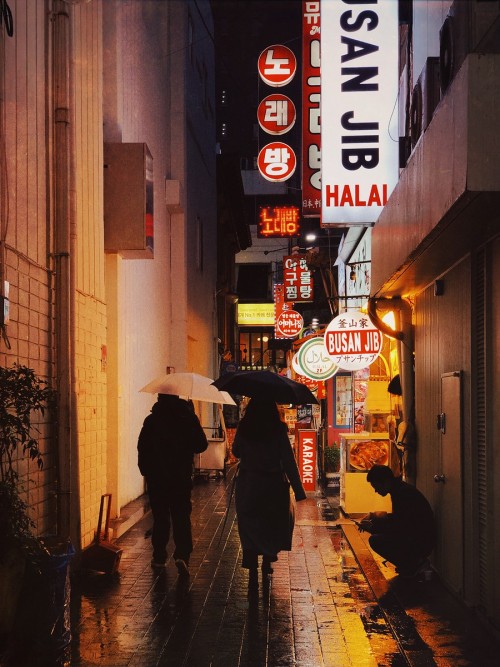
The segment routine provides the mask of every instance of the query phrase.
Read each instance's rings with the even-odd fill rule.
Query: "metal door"
[[[439,458],[439,469],[434,478],[439,487],[436,510],[438,522],[438,538],[437,549],[440,561],[439,567],[443,577],[453,590],[460,593],[463,587],[463,508],[462,475],[462,422],[461,371],[441,375],[441,412],[438,418],[438,427],[441,431]]]

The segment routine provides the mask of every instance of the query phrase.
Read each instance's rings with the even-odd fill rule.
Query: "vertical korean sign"
[[[297,64],[294,53],[287,46],[274,44],[268,47],[261,52],[258,59],[258,70],[260,78],[267,85],[275,88],[285,86],[291,82],[296,72]],[[297,160],[294,150],[287,144],[279,141],[274,141],[264,146],[259,152],[257,159],[257,164],[260,174],[267,180],[273,182],[281,182],[290,178],[296,170]],[[268,96],[260,103],[257,114],[260,127],[268,134],[279,135],[286,133],[294,126],[296,114],[295,105],[287,96],[276,93]]]
[[[283,257],[283,274],[284,294],[285,302],[308,302],[314,300],[314,283],[312,273],[308,267],[305,254],[297,254]]]
[[[320,108],[320,0],[310,1],[305,0],[302,4],[302,58],[303,62],[302,85],[303,112],[302,117],[302,191],[303,197],[302,212],[304,217],[319,216],[321,211],[321,143]]]
[[[306,430],[298,430],[298,450],[299,472],[303,486],[305,491],[315,491],[316,485],[316,469],[317,447],[317,434],[315,430]]]
[[[398,3],[393,0],[341,0],[335,1],[321,0],[321,127],[322,171],[322,225],[342,225],[371,224],[377,220],[397,181],[398,175],[398,134],[396,106],[398,91]]]

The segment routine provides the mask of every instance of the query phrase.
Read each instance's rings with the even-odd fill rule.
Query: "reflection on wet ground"
[[[222,531],[233,470],[226,479],[197,482],[193,491],[193,532],[195,547],[190,563],[190,579],[180,579],[171,558],[164,569],[151,569],[151,542],[145,536],[152,523],[147,516],[119,540],[123,553],[119,571],[115,576],[75,574],[72,579],[71,604],[71,666],[148,667],[155,665],[198,667],[273,667],[286,666],[313,667],[374,666],[489,665],[493,662],[468,662],[449,625],[436,617],[429,600],[432,583],[404,585],[381,574],[371,555],[365,563],[353,549],[354,539],[344,518],[340,517],[338,508],[320,494],[297,504],[293,551],[281,553],[271,578],[259,576],[259,582],[249,585],[248,572],[240,567],[241,555],[233,503]],[[43,665],[39,662],[0,662],[3,667]],[[438,637],[433,636],[433,628],[438,628]]]
[[[193,529],[195,544],[189,581],[180,580],[170,559],[165,570],[158,572],[150,568],[150,543],[143,538],[151,520],[144,520],[120,540],[124,553],[116,580],[102,581],[97,578],[75,578],[72,591],[72,665],[147,666],[151,665],[222,666],[299,665],[315,667],[322,665],[402,665],[406,663],[337,522],[339,512],[319,496],[297,504],[293,552],[281,553],[271,578],[259,576],[257,584],[249,587],[248,573],[240,567],[241,554],[233,505],[230,510],[224,534],[219,542],[230,478],[226,481],[212,480],[196,485],[193,494]]]

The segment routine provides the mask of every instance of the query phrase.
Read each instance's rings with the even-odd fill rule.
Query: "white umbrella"
[[[176,395],[184,398],[207,402],[237,405],[228,392],[219,390],[212,384],[215,380],[195,373],[171,373],[155,379],[138,391],[143,392],[157,394],[167,394]]]

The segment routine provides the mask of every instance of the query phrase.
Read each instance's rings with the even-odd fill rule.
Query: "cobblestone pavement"
[[[72,666],[147,667],[154,665],[248,667],[294,665],[305,667],[334,666],[403,665],[407,664],[386,622],[327,501],[319,496],[298,503],[293,551],[281,553],[269,580],[260,580],[257,595],[248,590],[248,572],[240,567],[241,555],[233,502],[222,538],[221,531],[232,475],[226,479],[197,482],[193,492],[193,532],[195,544],[190,566],[191,577],[186,581],[180,580],[171,558],[165,570],[153,570],[150,565],[151,545],[144,535],[152,520],[146,517],[120,539],[123,552],[119,573],[113,580],[101,575],[76,579],[72,585]]]

